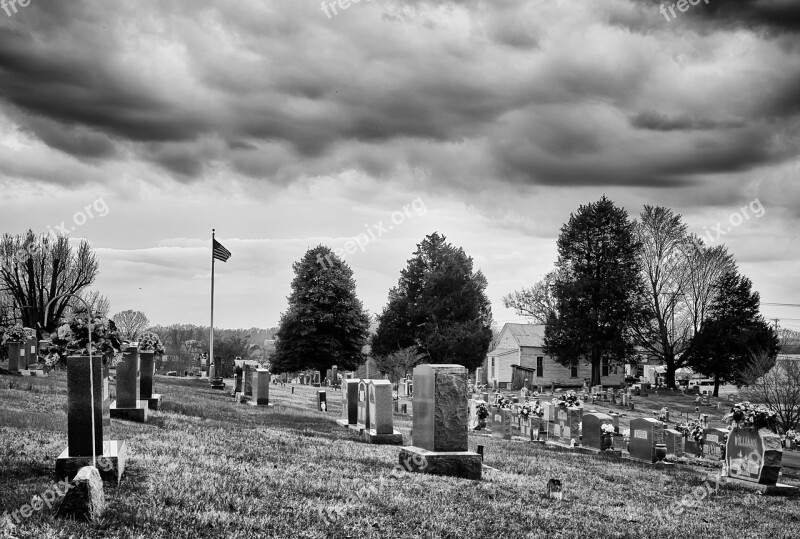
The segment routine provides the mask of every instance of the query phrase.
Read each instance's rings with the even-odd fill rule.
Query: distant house
[[[581,387],[586,379],[591,379],[591,366],[580,360],[577,365],[563,366],[543,351],[545,325],[527,324],[505,324],[499,336],[496,348],[487,354],[486,377],[489,385],[507,389],[520,389],[527,378],[530,388],[537,386]],[[624,369],[620,366],[612,366],[605,360],[601,367],[601,385],[618,386],[624,382]]]

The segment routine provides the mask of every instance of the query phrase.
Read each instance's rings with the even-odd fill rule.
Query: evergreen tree
[[[604,359],[612,363],[621,363],[631,357],[634,351],[631,327],[642,309],[637,299],[640,285],[638,255],[640,245],[636,239],[634,226],[624,209],[618,208],[604,195],[599,201],[579,208],[562,228],[557,244],[558,248],[557,275],[553,290],[556,306],[555,312],[550,314],[545,329],[544,350],[566,366],[585,360],[592,366],[591,385],[601,384],[601,366]]]
[[[719,383],[730,383],[741,385],[747,382],[741,374],[746,371],[754,355],[764,356],[773,362],[778,353],[779,341],[775,332],[766,322],[759,312],[760,300],[759,293],[751,291],[752,285],[750,280],[734,271],[730,271],[723,275],[715,286],[716,292],[714,300],[711,304],[709,318],[692,340],[688,353],[690,366],[696,371],[713,378],[715,382],[713,396],[718,396]]]
[[[308,251],[302,259],[294,264],[295,277],[293,281],[288,310],[282,314],[276,337],[276,350],[271,360],[274,373],[292,372],[312,368],[320,372],[320,379],[324,378],[326,370],[336,365],[343,370],[355,370],[364,360],[363,348],[367,342],[369,318],[356,294],[352,270],[334,255],[328,247],[320,245]]]
[[[373,353],[383,356],[410,347],[425,355],[423,362],[460,364],[472,370],[481,365],[491,340],[491,307],[485,292],[487,281],[481,271],[473,271],[473,261],[463,250],[447,243],[445,237],[433,232],[422,241],[402,272],[397,286],[390,290],[388,304],[379,317],[379,326],[372,340]]]

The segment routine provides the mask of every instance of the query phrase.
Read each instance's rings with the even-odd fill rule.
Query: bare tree
[[[645,206],[637,226],[638,239],[642,244],[641,261],[643,288],[643,315],[634,326],[638,345],[646,350],[649,355],[662,361],[666,367],[666,380],[668,387],[675,387],[677,370],[687,365],[688,357],[686,353],[693,337],[701,328],[715,294],[714,282],[736,265],[724,245],[706,247],[697,236],[689,234],[681,216],[664,207]]]
[[[82,239],[75,251],[71,245],[67,235],[37,235],[31,229],[24,235],[5,234],[0,241],[0,286],[12,299],[16,311],[15,315],[25,327],[36,328],[38,333],[53,331],[68,307],[74,302],[74,298],[62,297],[53,302],[45,319],[45,308],[52,298],[65,294],[81,294],[94,280],[98,274],[99,264],[87,241]]]
[[[150,322],[144,313],[140,311],[126,310],[113,315],[113,320],[116,324],[122,338],[131,341],[137,341],[139,337],[147,328]]]
[[[394,351],[384,356],[375,357],[376,365],[379,371],[389,376],[391,382],[396,382],[405,377],[413,368],[425,355],[416,351],[418,350],[413,346]]]
[[[553,270],[545,275],[543,279],[535,284],[531,287],[518,290],[506,295],[502,299],[503,303],[506,308],[514,308],[517,315],[528,317],[539,324],[545,324],[549,316],[556,313],[556,303],[552,294],[552,287],[555,282],[557,275],[557,270]]]
[[[800,428],[800,361],[779,358],[775,361],[766,354],[755,354],[750,364],[740,375],[747,385],[740,390],[741,399],[765,404],[777,413],[779,425],[784,431]]]
[[[82,296],[83,298],[90,307],[94,316],[107,317],[110,309],[110,303],[107,297],[96,290],[85,292]],[[83,304],[81,302],[79,307],[83,308]]]
[[[675,373],[685,363],[681,358],[688,347],[692,334],[684,299],[690,277],[685,252],[691,244],[687,229],[680,216],[667,208],[646,205],[637,224],[637,236],[642,245],[640,256],[641,277],[643,282],[641,301],[644,307],[641,312],[645,313],[634,326],[638,344],[652,356],[662,361],[666,366],[666,380],[668,387],[675,387]]]

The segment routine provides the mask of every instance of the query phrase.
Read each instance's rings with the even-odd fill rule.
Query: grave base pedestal
[[[148,409],[157,411],[160,410],[161,405],[162,401],[162,394],[152,394],[150,398],[143,398],[142,400],[148,403]]]
[[[758,493],[769,495],[796,496],[800,495],[800,487],[779,483],[772,485],[759,484],[755,482],[747,481],[729,477],[720,477],[720,484],[725,485],[729,485],[741,487]]]
[[[341,427],[346,429],[350,427],[348,420],[344,419],[337,419],[335,422]]]
[[[223,390],[225,389],[225,385],[222,378],[215,378],[211,380],[211,388],[217,390]]]
[[[352,424],[347,427],[356,434],[360,436],[361,436],[365,429],[365,426],[361,424]]]
[[[21,376],[40,377],[47,377],[47,373],[44,370],[40,369],[26,369],[28,370],[23,370],[19,372],[23,375]]]
[[[117,419],[139,422],[146,422],[148,413],[148,405],[147,401],[138,400],[136,408],[117,408],[117,401],[112,401],[110,408],[110,418]]]
[[[112,440],[104,443],[105,450],[102,455],[97,455],[98,461],[96,465],[104,482],[119,483],[123,474],[127,459],[127,450],[125,441]],[[55,471],[57,482],[66,479],[71,481],[82,467],[95,465],[91,456],[70,456],[68,447],[56,458]]]
[[[271,403],[269,403],[267,399],[253,399],[249,397],[248,396],[249,401],[248,402],[249,405],[256,406],[271,407],[274,405]]]
[[[467,451],[459,452],[434,452],[412,446],[401,448],[399,459],[400,465],[410,472],[458,477],[473,480],[480,480],[482,473],[482,459],[480,454]]]
[[[402,433],[395,429],[393,429],[393,433],[379,434],[373,429],[364,430],[364,438],[367,443],[374,444],[402,445],[403,441]]]

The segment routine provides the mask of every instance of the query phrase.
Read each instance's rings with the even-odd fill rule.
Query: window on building
[[[537,371],[536,376],[539,377],[543,377],[543,356],[537,356],[536,359],[536,367]]]
[[[606,357],[601,360],[601,377],[605,377],[609,376],[609,372],[610,368],[609,361]]]
[[[575,363],[570,365],[570,374],[571,378],[577,378],[578,376],[578,365]]]

